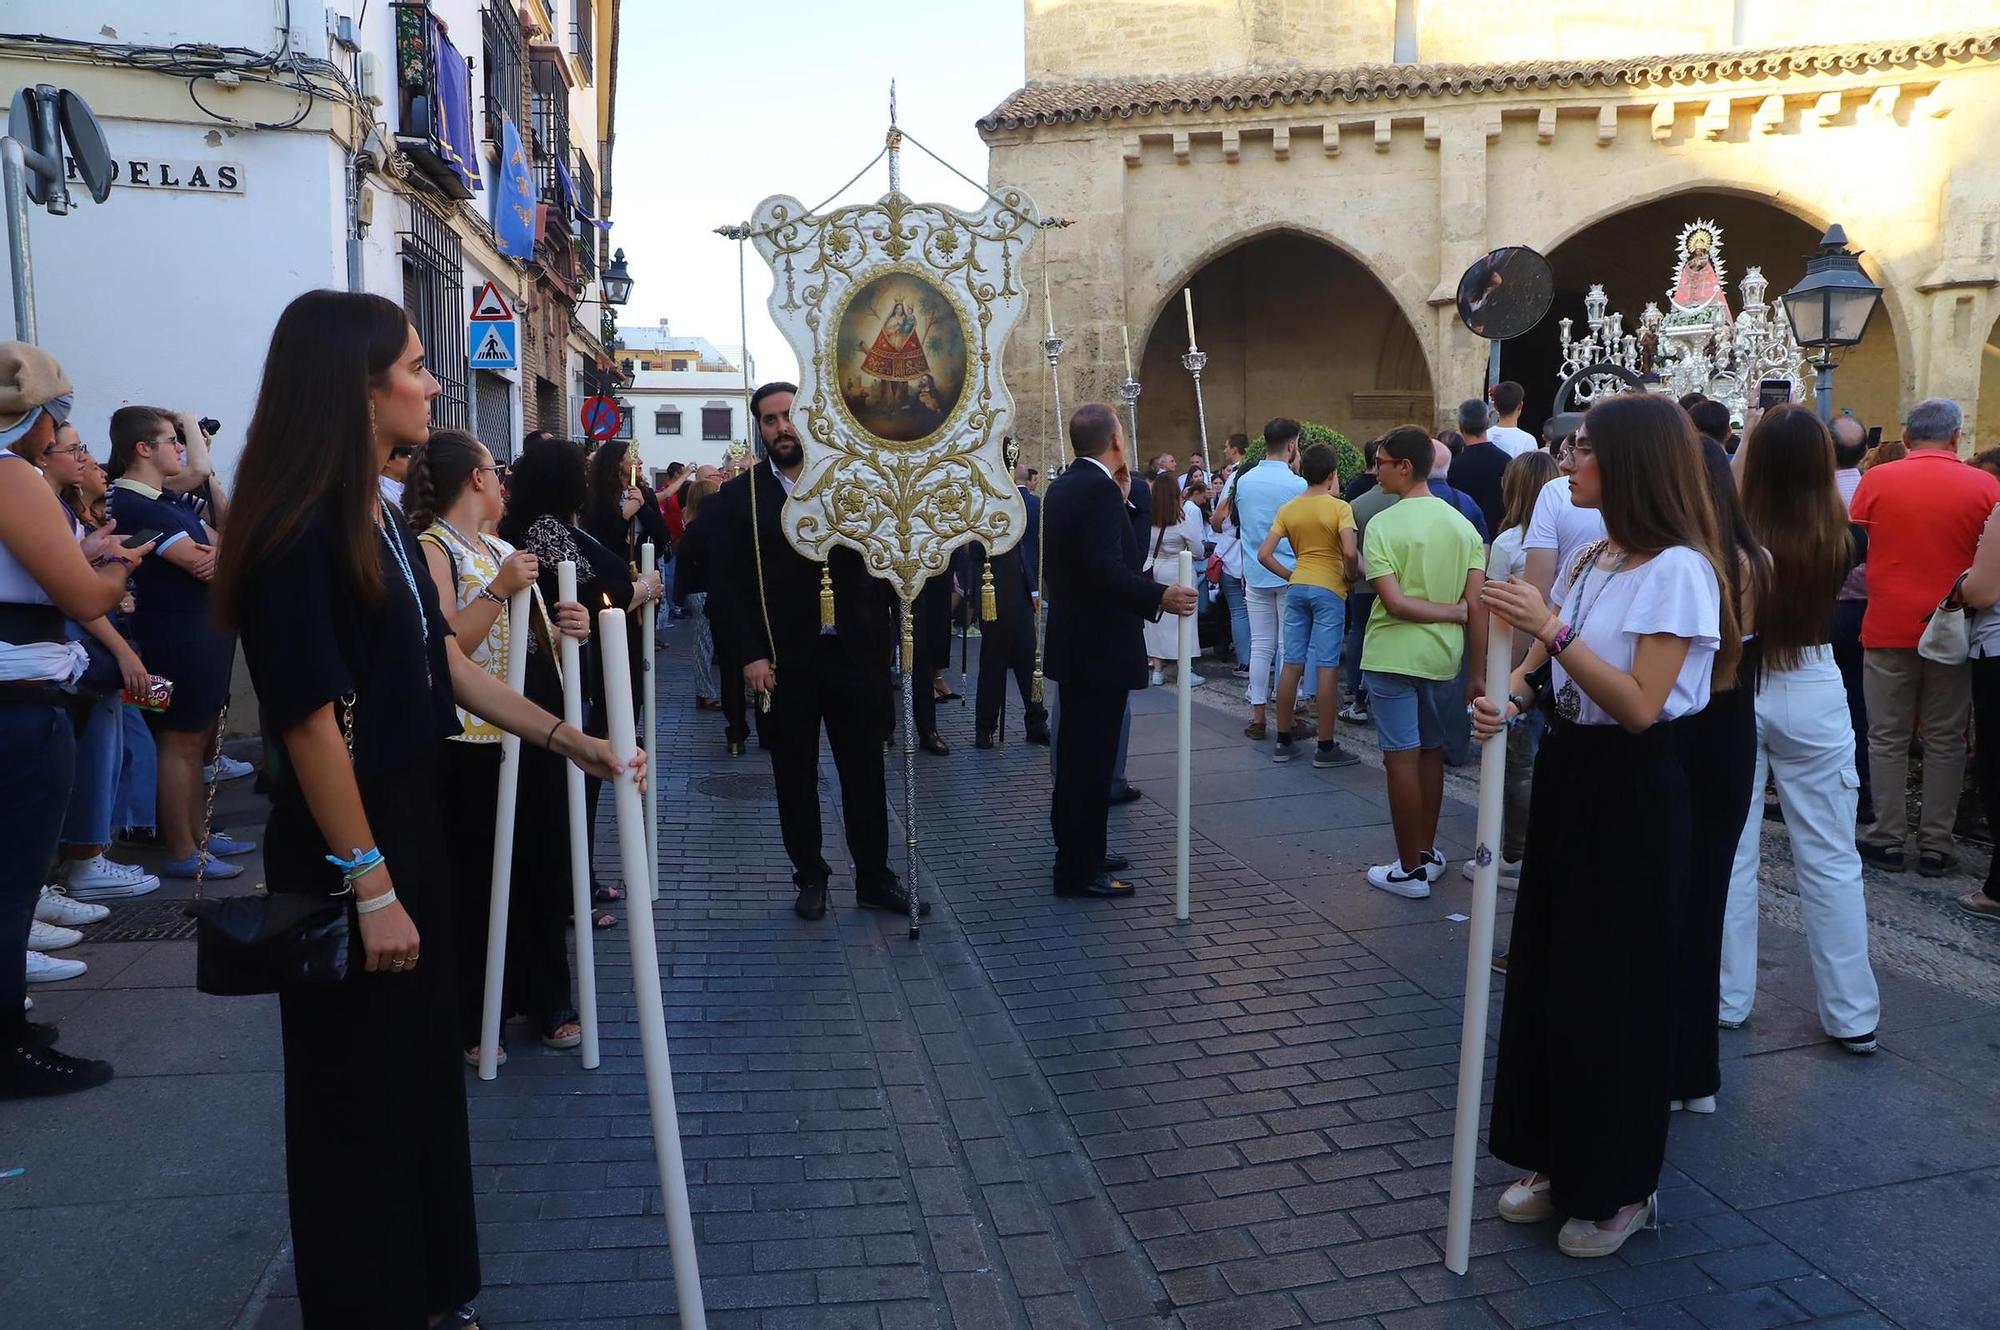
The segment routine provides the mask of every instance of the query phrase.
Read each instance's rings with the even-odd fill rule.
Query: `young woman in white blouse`
[[[1669,398],[1630,393],[1593,406],[1575,439],[1572,502],[1601,510],[1607,535],[1558,573],[1551,608],[1525,578],[1488,582],[1481,598],[1487,607],[1536,639],[1499,706],[1482,697],[1475,712],[1476,730],[1486,738],[1533,705],[1543,665],[1556,716],[1538,757],[1503,1008],[1491,1133],[1494,1156],[1532,1171],[1504,1192],[1501,1217],[1526,1224],[1564,1216],[1558,1247],[1574,1257],[1608,1256],[1653,1218],[1667,1131],[1675,973],[1673,947],[1687,888],[1689,792],[1673,724],[1707,704],[1712,681],[1732,679],[1741,647],[1733,610],[1721,593],[1716,522],[1692,425]]]
[[[1151,533],[1144,566],[1156,582],[1172,585],[1178,578],[1179,554],[1186,549],[1201,561],[1206,537],[1198,508],[1184,497],[1176,478],[1168,472],[1151,481]],[[1145,638],[1153,687],[1164,684],[1164,661],[1178,658],[1179,619],[1171,615],[1163,615],[1160,622],[1145,624]],[[1203,681],[1196,677],[1192,682],[1197,685]]]

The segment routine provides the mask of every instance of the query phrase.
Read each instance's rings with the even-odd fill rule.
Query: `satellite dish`
[[[1455,300],[1460,319],[1472,333],[1492,341],[1510,339],[1531,330],[1546,315],[1553,301],[1553,273],[1547,258],[1527,246],[1510,246],[1494,250],[1471,265],[1461,278]]]
[[[47,155],[54,145],[40,141],[41,127],[38,95],[34,87],[24,86],[15,94],[9,111],[7,133],[25,148]],[[45,205],[48,197],[47,180],[31,166],[25,173],[26,191],[31,202],[37,205]]]
[[[115,166],[99,122],[81,96],[65,89],[60,92],[58,113],[62,134],[80,176],[95,202],[104,203],[115,179]]]

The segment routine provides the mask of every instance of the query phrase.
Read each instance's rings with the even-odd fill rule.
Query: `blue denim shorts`
[[[1380,751],[1387,753],[1421,749],[1441,749],[1444,745],[1444,722],[1450,708],[1465,706],[1463,689],[1456,679],[1435,680],[1363,670]]]
[[[1296,583],[1287,589],[1283,611],[1282,664],[1289,666],[1309,666],[1316,669],[1335,669],[1340,664],[1345,628],[1345,600],[1327,588]]]

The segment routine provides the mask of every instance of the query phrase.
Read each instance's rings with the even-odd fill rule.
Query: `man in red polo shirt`
[[[1923,754],[1922,802],[1918,827],[1919,873],[1935,878],[1953,867],[1953,827],[1963,779],[1970,708],[1970,673],[1967,665],[1945,666],[1921,659],[1915,649],[1927,619],[1970,565],[1985,519],[2000,500],[2000,481],[1958,459],[1962,411],[1952,400],[1930,398],[1911,410],[1903,428],[1908,457],[1865,472],[1852,500],[1851,516],[1869,532],[1869,599],[1861,630],[1872,787],[1877,818],[1857,836],[1863,859],[1896,872],[1904,868],[1905,804],[1896,794],[1906,788],[1908,755],[1913,734],[1921,739]]]

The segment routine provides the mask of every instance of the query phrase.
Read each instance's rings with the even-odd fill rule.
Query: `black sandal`
[[[617,919],[613,913],[607,910],[597,910],[592,912],[592,927],[598,931],[615,927]]]
[[[625,899],[625,890],[621,887],[602,885],[593,888],[593,900],[599,903],[608,903],[620,901]]]
[[[433,1323],[433,1330],[443,1330],[449,1326],[460,1330],[480,1330],[479,1314],[471,1304],[463,1304],[447,1312],[437,1321]]]

